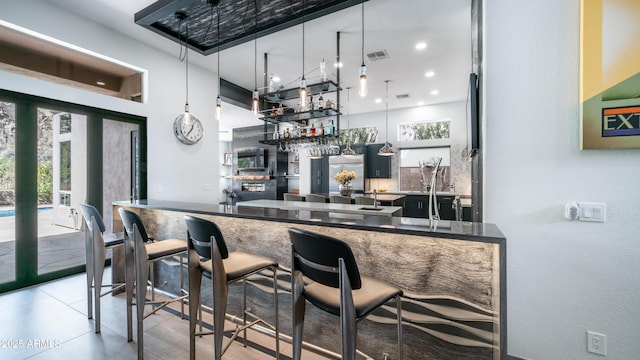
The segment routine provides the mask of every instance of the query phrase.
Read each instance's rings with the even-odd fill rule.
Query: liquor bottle
[[[322,94],[322,92],[319,97],[317,106],[317,110],[321,110],[323,109],[325,104],[324,105],[324,100]]]
[[[312,122],[311,127],[309,131],[309,136],[316,136],[316,129],[314,124]]]
[[[309,109],[309,111],[313,111],[315,106],[315,104],[312,96],[311,96],[308,103],[309,105],[308,111]]]
[[[323,123],[321,122],[319,127],[318,128],[316,132],[316,136],[323,136],[324,134],[325,129]]]
[[[272,106],[271,112],[271,116],[276,116],[276,111],[275,106]]]
[[[306,121],[304,120],[302,120],[301,123],[301,129],[300,136],[302,137],[306,137],[308,136],[307,131]]]
[[[273,135],[273,140],[278,140],[280,138],[279,129],[278,125],[276,123],[275,128]]]
[[[277,115],[284,115],[284,108],[282,103],[280,103],[278,108],[277,111]]]
[[[295,138],[299,138],[300,136],[300,129],[298,125],[295,125],[293,132],[293,133],[292,137]]]
[[[335,135],[334,134],[334,129],[333,120],[331,119],[327,125],[325,129],[325,134],[331,136]]]
[[[290,128],[286,128],[284,133],[283,136],[285,139],[289,139],[291,136],[289,129]]]
[[[325,109],[332,109],[333,105],[332,101],[330,100],[332,99],[327,99],[325,106]]]

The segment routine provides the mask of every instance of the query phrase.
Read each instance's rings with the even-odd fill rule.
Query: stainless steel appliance
[[[357,155],[352,157],[332,156],[329,157],[329,193],[339,193],[339,183],[334,180],[334,176],[339,172],[343,170],[350,171],[354,171],[356,174],[356,179],[352,182],[354,189],[354,193],[364,193],[364,182],[365,178],[364,167],[364,155]]]

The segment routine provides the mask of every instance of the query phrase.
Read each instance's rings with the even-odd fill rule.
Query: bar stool
[[[288,193],[284,193],[283,196],[285,201],[303,201],[304,199],[302,196],[294,194]]]
[[[210,221],[186,215],[185,219],[188,230],[188,237],[189,299],[190,359],[195,359],[195,337],[214,334],[214,359],[220,360],[223,354],[237,336],[241,330],[245,341],[247,336],[246,329],[260,322],[264,323],[275,331],[276,346],[276,359],[279,359],[278,295],[277,290],[277,273],[278,263],[270,259],[260,255],[238,251],[229,252],[221,232],[217,225]],[[246,310],[246,278],[267,269],[273,271],[273,282],[275,317],[275,327]],[[223,350],[222,346],[229,285],[239,281],[243,281],[243,326],[236,326],[230,341]],[[213,285],[213,332],[196,333],[196,327],[197,313],[200,308],[200,292],[202,276],[212,279]],[[254,321],[247,323],[247,315],[254,317]]]
[[[168,239],[160,241],[151,241],[139,216],[135,213],[120,207],[118,210],[123,222],[126,234],[125,241],[125,273],[128,341],[132,341],[132,306],[135,287],[137,332],[138,359],[143,359],[144,350],[143,341],[143,320],[171,303],[185,300],[187,295],[177,297],[163,301],[155,301],[154,282],[154,270],[153,263],[174,256],[180,256],[180,292],[183,288],[183,277],[182,273],[183,265],[182,255],[187,254],[187,242],[179,239]],[[147,284],[151,273],[151,286],[152,296],[151,301],[146,300]],[[150,313],[145,314],[145,305],[156,306]]]
[[[401,302],[402,290],[386,282],[368,276],[360,275],[356,261],[349,245],[338,239],[293,228],[289,228],[289,233],[292,249],[293,356],[293,360],[300,360],[301,354],[305,299],[320,309],[340,317],[341,329],[341,352],[343,360],[355,360],[356,349],[357,322],[388,301],[395,298],[397,311],[398,352],[399,359],[403,359]]]
[[[356,197],[355,198],[355,204],[364,205],[375,205],[375,199],[367,196],[358,196]]]
[[[305,201],[308,202],[317,202],[326,203],[327,198],[326,197],[322,195],[312,194],[309,194],[305,195]]]
[[[333,195],[331,196],[330,197],[330,203],[336,203],[347,204],[351,204],[351,197],[344,196],[338,195]]]
[[[96,207],[82,202],[80,206],[85,222],[85,250],[86,260],[88,319],[95,319],[94,324],[95,332],[99,334],[101,330],[100,309],[100,298],[124,287],[124,283],[112,284],[102,284],[106,253],[106,249],[111,249],[118,246],[122,246],[124,242],[123,234],[113,234],[103,235],[106,229],[102,218]],[[102,293],[102,287],[112,287],[110,291]]]

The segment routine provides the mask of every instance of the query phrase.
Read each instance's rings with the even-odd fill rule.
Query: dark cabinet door
[[[423,218],[429,218],[429,195],[408,195],[405,199],[405,207],[403,213],[405,217]],[[456,220],[455,211],[453,207],[454,201],[454,196],[437,196],[439,216],[443,220]]]
[[[366,163],[367,167],[366,172],[368,178],[391,178],[391,157],[387,156],[379,156],[378,152],[385,144],[370,144],[366,146]]]
[[[437,196],[440,219],[445,220],[456,220],[455,210],[453,206],[454,202],[454,196]]]
[[[312,159],[311,162],[311,193],[320,194],[325,194],[329,193],[329,185],[328,176],[329,170],[328,157],[324,156],[320,159]]]
[[[428,214],[428,196],[412,196],[410,195],[405,198],[405,206],[403,216],[407,217],[420,218],[426,218]]]

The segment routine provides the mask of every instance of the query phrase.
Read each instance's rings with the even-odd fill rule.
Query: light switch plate
[[[606,222],[606,203],[578,202],[579,210],[579,221],[598,222]]]

